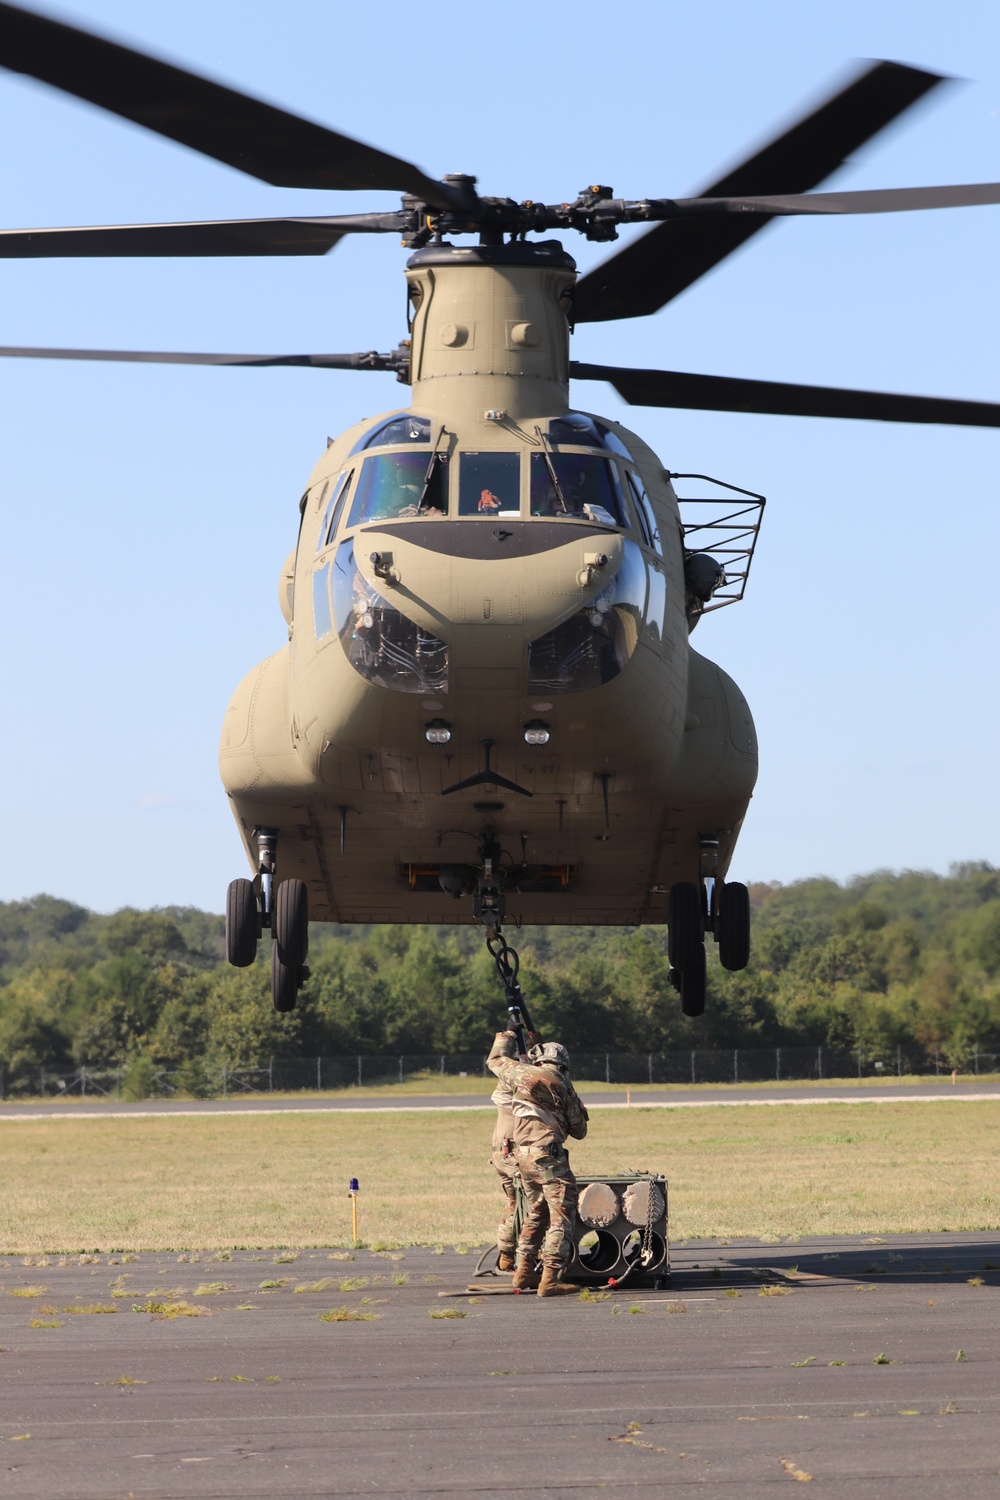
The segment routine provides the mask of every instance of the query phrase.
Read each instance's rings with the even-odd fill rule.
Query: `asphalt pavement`
[[[792,1482],[812,1482],[814,1494],[862,1500],[992,1500],[1000,1491],[1000,1345],[1000,1234],[943,1234],[809,1240],[777,1245],[700,1243],[675,1248],[669,1290],[624,1290],[595,1301],[468,1293],[476,1256],[418,1250],[343,1259],[326,1251],[234,1253],[231,1259],[148,1253],[136,1257],[0,1259],[0,1463],[9,1500],[297,1500],[301,1497],[543,1497],[549,1500],[684,1493],[749,1500],[786,1494]]]
[[[114,1098],[82,1098],[78,1096],[23,1102],[7,1100],[0,1105],[0,1121],[37,1117],[56,1118],[172,1114],[237,1114],[271,1112],[448,1111],[492,1108],[488,1093],[465,1095],[366,1094],[349,1090],[336,1095],[246,1093],[223,1099],[199,1100],[152,1099],[130,1104]],[[583,1090],[582,1097],[589,1108],[630,1108],[644,1107],[687,1108],[721,1104],[767,1106],[837,1102],[860,1103],[901,1101],[980,1100],[1000,1096],[1000,1082],[968,1078],[951,1085],[946,1077],[918,1084],[888,1081],[865,1084],[818,1084],[806,1082],[777,1087],[741,1086],[674,1086],[632,1093],[630,1104],[623,1089],[615,1091]]]

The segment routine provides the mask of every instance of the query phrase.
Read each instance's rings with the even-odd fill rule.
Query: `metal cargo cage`
[[[605,1284],[610,1278],[620,1279],[632,1266],[631,1281],[668,1277],[670,1266],[668,1230],[668,1182],[663,1174],[621,1173],[607,1176],[578,1176],[580,1197],[572,1258],[565,1279],[589,1285]]]

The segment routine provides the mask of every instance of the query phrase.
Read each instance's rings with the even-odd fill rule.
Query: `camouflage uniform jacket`
[[[491,1096],[491,1100],[496,1106],[498,1111],[493,1134],[492,1149],[494,1153],[502,1152],[504,1139],[514,1140],[513,1092],[503,1081],[499,1081]]]
[[[487,1060],[487,1066],[511,1092],[514,1138],[517,1146],[537,1146],[551,1141],[561,1146],[568,1136],[582,1140],[587,1133],[588,1115],[568,1076],[559,1067],[518,1062],[513,1054],[516,1044],[513,1038],[499,1035]]]

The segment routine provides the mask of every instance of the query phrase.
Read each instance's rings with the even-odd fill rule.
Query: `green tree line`
[[[44,894],[0,907],[0,1060],[7,1092],[35,1092],[40,1068],[178,1070],[192,1088],[212,1069],[257,1066],[271,1057],[332,1057],[348,1054],[482,1053],[505,1015],[502,990],[476,927],[316,927],[311,931],[310,980],[294,1014],[276,1015],[269,1001],[269,942],[252,969],[234,971],[225,963],[223,920],[193,908],[127,909],[106,916]],[[723,972],[709,942],[709,1000],[703,1018],[686,1019],[668,979],[666,932],[661,928],[539,928],[518,933],[522,985],[541,1031],[585,1051],[660,1052],[683,1048],[806,1046],[887,1051],[903,1044],[962,1068],[975,1050],[1000,1050],[1000,871],[982,862],[954,866],[948,874],[875,872],[842,885],[827,879],[752,886],[753,960],[742,974]]]

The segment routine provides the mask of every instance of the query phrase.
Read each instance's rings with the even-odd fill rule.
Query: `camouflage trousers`
[[[516,1190],[519,1179],[519,1172],[516,1159],[513,1155],[506,1157],[499,1148],[490,1158],[491,1164],[497,1172],[504,1195],[504,1211],[497,1230],[497,1245],[501,1254],[515,1255],[516,1249],[515,1221],[516,1199]]]
[[[571,1260],[578,1199],[577,1182],[569,1164],[568,1154],[564,1146],[550,1143],[539,1147],[518,1146],[516,1156],[526,1202],[525,1215],[517,1246],[518,1258],[534,1261],[540,1259],[544,1267],[563,1271]]]

